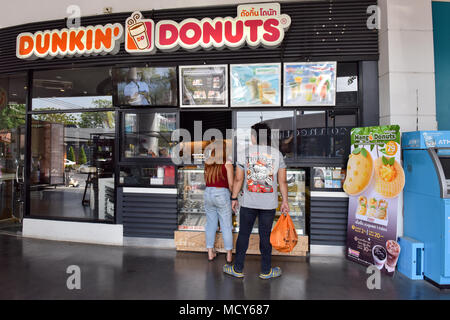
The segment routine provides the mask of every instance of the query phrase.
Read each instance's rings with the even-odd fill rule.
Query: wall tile
[[[431,0],[387,0],[387,28],[390,30],[412,30],[433,31]]]
[[[389,72],[434,72],[434,54],[433,31],[388,31],[389,49]]]

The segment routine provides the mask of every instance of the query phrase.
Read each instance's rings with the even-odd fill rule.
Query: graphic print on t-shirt
[[[270,154],[264,153],[256,153],[249,155],[246,165],[247,173],[247,188],[249,192],[264,193],[272,193],[274,189],[273,184],[274,159]]]

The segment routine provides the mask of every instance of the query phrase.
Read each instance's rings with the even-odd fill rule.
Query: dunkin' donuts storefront
[[[348,200],[342,188],[350,145],[349,133],[352,127],[378,125],[378,32],[367,28],[367,7],[377,1],[297,2],[142,11],[81,18],[81,26],[68,28],[65,19],[17,26],[0,30],[0,87],[2,93],[0,130],[1,208],[2,218],[23,217],[23,235],[51,239],[116,244],[138,241],[176,243],[178,250],[198,250],[201,244],[205,220],[203,201],[203,163],[206,149],[212,138],[226,139],[234,157],[249,139],[249,127],[259,122],[265,122],[277,133],[278,144],[287,164],[291,215],[302,241],[297,254],[303,255],[307,252],[340,252],[345,244]],[[233,219],[236,231],[240,228],[237,214]]]

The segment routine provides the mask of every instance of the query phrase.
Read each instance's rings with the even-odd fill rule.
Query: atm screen
[[[448,181],[450,178],[450,157],[448,156],[444,157],[439,157],[439,159],[441,163],[445,177]]]

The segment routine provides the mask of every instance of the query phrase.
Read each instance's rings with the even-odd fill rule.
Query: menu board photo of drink
[[[117,68],[113,69],[113,78],[114,96],[116,103],[122,106],[177,106],[177,100],[176,67],[132,67],[130,68]]]
[[[351,152],[347,166],[347,175],[343,187],[349,198],[349,204],[347,234],[347,259],[366,265],[374,265],[383,272],[392,274],[395,270],[400,251],[400,247],[397,241],[397,219],[399,212],[401,215],[401,206],[398,199],[405,185],[405,175],[401,164],[400,135],[400,129],[398,125],[390,125],[386,126],[358,128],[351,129]]]
[[[228,107],[227,81],[227,65],[206,65],[204,66],[180,66],[180,107]]]
[[[231,65],[231,107],[244,106],[281,106],[281,63],[274,63],[272,64],[249,64]]]
[[[336,62],[303,62],[299,63],[284,63],[284,106],[334,106],[336,99],[336,70],[337,66]]]

